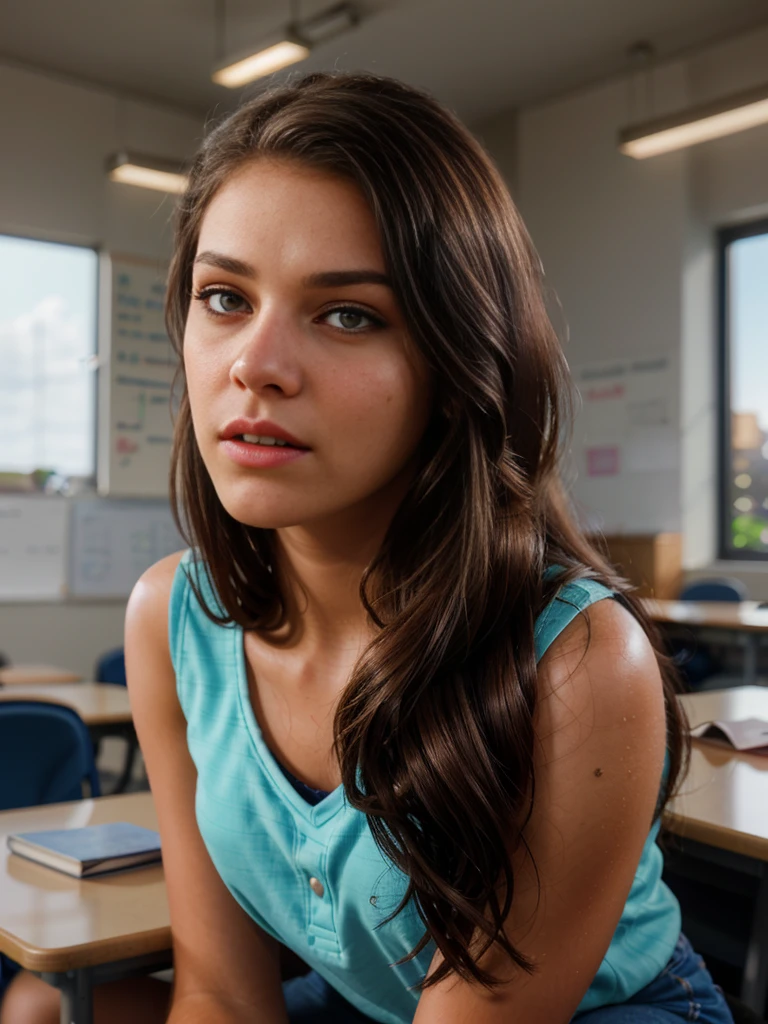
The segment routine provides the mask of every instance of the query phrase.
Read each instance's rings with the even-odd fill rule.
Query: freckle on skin
[[[597,767],[594,771],[594,773],[593,773],[595,777],[600,777],[604,774],[602,768]]]

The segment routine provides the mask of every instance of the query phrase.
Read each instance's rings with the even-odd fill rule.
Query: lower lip
[[[255,468],[272,468],[281,466],[299,459],[308,453],[308,449],[300,449],[288,447],[258,445],[232,439],[221,441],[223,449],[230,459],[239,465]]]

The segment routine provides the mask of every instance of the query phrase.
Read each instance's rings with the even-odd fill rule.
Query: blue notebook
[[[141,865],[155,863],[161,860],[160,838],[157,832],[125,822],[116,822],[80,828],[32,832],[10,835],[6,843],[12,852],[70,875],[81,878]]]

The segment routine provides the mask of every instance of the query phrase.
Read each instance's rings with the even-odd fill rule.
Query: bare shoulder
[[[175,574],[179,564],[185,552],[182,550],[167,556],[152,565],[144,572],[135,585],[129,599],[126,612],[126,625],[143,624],[160,626],[165,625],[168,604]]]
[[[666,730],[663,683],[656,655],[647,634],[632,614],[616,600],[603,599],[588,607],[573,620],[554,641],[540,662],[537,725],[537,737],[557,749],[549,752],[555,757],[570,752],[595,733],[605,735],[620,730],[627,743],[643,740],[663,740]]]
[[[157,700],[162,698],[171,712],[176,713],[175,676],[170,655],[168,631],[168,615],[169,601],[175,573],[184,552],[180,551],[161,559],[146,570],[135,585],[128,602],[125,620],[125,655],[128,686],[134,713],[141,717],[141,707],[147,702],[157,709]]]

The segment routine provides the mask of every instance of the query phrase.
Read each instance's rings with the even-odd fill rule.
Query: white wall
[[[619,520],[626,530],[683,529],[685,566],[695,574],[712,570],[715,550],[715,228],[768,212],[768,125],[687,151],[638,162],[621,155],[616,148],[617,133],[628,124],[763,83],[768,62],[768,28],[717,45],[696,55],[658,67],[648,74],[617,79],[508,115],[506,136],[501,117],[476,129],[503,170],[513,168],[512,189],[543,260],[547,277],[560,299],[569,331],[565,352],[572,364],[668,349],[679,361],[680,460],[677,469],[631,474],[618,486],[607,479],[578,481],[575,496],[612,524]],[[755,597],[768,598],[768,572],[764,566],[727,564],[727,571],[744,578]],[[516,159],[506,154],[510,138],[517,136]]]
[[[111,94],[0,64],[0,232],[93,246],[129,254],[165,259],[171,249],[171,200],[160,193],[112,183],[103,172],[106,156],[125,148],[181,160],[195,152],[203,133],[203,120],[136,101],[116,98]],[[42,604],[0,604],[0,648],[15,661],[61,664],[90,677],[97,654],[122,642],[124,602]]]
[[[163,194],[110,182],[103,171],[106,157],[123,148],[173,158],[185,158],[193,153],[202,137],[203,121],[167,110],[0,64],[0,136],[3,156],[0,162],[0,231],[98,246],[150,257],[165,256],[170,252],[171,237],[169,221],[173,201]]]
[[[482,122],[474,127],[474,133],[491,156],[514,197],[516,193],[518,174],[518,164],[519,144],[516,111],[504,111],[499,114]]]
[[[520,114],[517,194],[520,207],[540,253],[548,280],[558,295],[568,327],[565,353],[572,367],[589,362],[675,352],[679,344],[682,314],[679,274],[684,236],[686,157],[679,153],[644,167],[622,156],[616,149],[616,129],[626,118],[627,94],[624,82],[609,82],[600,87]],[[575,487],[576,499],[606,531],[648,532],[680,529],[677,468],[610,477],[578,478]],[[672,67],[663,76],[664,93],[685,100],[685,83],[679,67]]]

